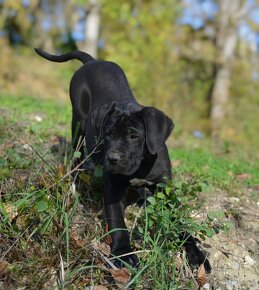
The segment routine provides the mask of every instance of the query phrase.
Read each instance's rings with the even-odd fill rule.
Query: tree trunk
[[[49,16],[53,14],[53,9],[49,2],[47,2],[43,3],[43,1],[39,1],[39,5],[37,10],[36,8],[34,13],[33,30],[33,34],[32,43],[31,45],[35,47],[39,47],[47,51],[52,52],[55,50],[54,45],[53,39],[50,35],[49,30],[44,29],[42,26],[43,21]],[[51,22],[50,27],[52,24]],[[53,15],[51,18],[52,19]]]
[[[87,18],[86,31],[86,43],[85,50],[91,55],[95,58],[97,57],[98,47],[98,42],[99,30],[100,20],[99,5],[98,0],[93,0],[91,1],[90,2],[90,8],[89,13]]]
[[[100,5],[98,0],[91,0],[89,1],[89,5],[87,8],[86,22],[85,29],[85,40],[83,43],[78,42],[77,45],[79,49],[84,51],[88,53],[94,57],[95,58],[97,58],[98,52],[98,39],[99,35],[100,17]]]
[[[220,131],[222,130],[222,126],[226,115],[226,109],[229,98],[229,94],[231,71],[231,65],[233,58],[234,53],[237,45],[237,35],[236,31],[233,31],[233,34],[228,37],[225,41],[225,44],[221,53],[221,63],[217,64],[216,68],[216,72],[215,76],[214,83],[211,95],[211,111],[210,115],[212,136],[216,138],[219,137]]]
[[[237,25],[238,15],[240,11],[242,2],[241,0],[219,0],[218,3],[219,8],[218,17],[216,28],[217,32],[216,37],[217,61],[216,62],[216,73],[210,99],[211,103],[210,119],[211,121],[211,132],[213,137],[218,138],[222,129],[226,113],[226,109],[229,98],[229,92],[231,72],[231,66],[236,48],[238,36]]]

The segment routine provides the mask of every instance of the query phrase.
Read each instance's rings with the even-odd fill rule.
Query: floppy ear
[[[93,120],[94,118],[93,124],[96,132],[96,136],[97,136],[99,140],[101,137],[102,139],[104,126],[108,116],[110,116],[113,111],[114,113],[115,107],[116,109],[117,102],[111,102],[111,103],[103,105],[104,106],[98,107],[95,111],[94,109]]]
[[[151,154],[155,154],[160,146],[166,141],[173,129],[174,125],[172,120],[162,112],[159,110],[152,107],[146,107],[136,114],[143,120],[145,126],[146,140],[147,147]]]
[[[113,103],[105,104],[102,106],[98,107],[92,111],[88,118],[87,123],[87,128],[88,136],[92,136],[88,139],[89,145],[90,144],[93,146],[101,141],[102,135],[103,137],[103,132],[104,126],[108,116],[114,111],[117,104],[117,102],[111,102]],[[93,140],[89,140],[89,139],[91,139]]]

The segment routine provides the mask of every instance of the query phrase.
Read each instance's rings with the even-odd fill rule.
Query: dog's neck
[[[154,165],[157,158],[157,154],[155,154],[153,155],[148,152],[146,152],[142,161],[139,168],[137,170],[133,175],[134,178],[145,178],[146,180],[146,176],[148,176],[152,169]]]

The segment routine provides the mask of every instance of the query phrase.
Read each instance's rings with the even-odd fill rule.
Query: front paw
[[[138,267],[139,261],[138,257],[134,254],[128,254],[132,252],[132,250],[130,249],[118,249],[120,250],[113,251],[111,255],[111,257],[112,261],[117,268],[122,268],[128,265],[135,268]]]
[[[212,269],[212,268],[209,261],[204,254],[196,245],[192,244],[185,247],[186,252],[189,263],[193,268],[197,268],[202,264],[204,264],[205,271],[208,273],[210,273]]]

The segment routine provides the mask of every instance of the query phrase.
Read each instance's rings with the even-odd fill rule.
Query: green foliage
[[[35,15],[35,11],[40,1],[38,0],[29,1],[27,6],[23,5],[23,1],[8,0],[10,1],[3,1],[0,5],[1,20],[0,21],[0,30],[6,30],[8,34],[10,43],[12,43],[14,35],[10,36],[14,32],[18,34],[22,37],[22,42],[28,44],[31,34],[33,26],[33,22],[31,20],[29,16],[31,15]]]
[[[172,24],[175,20],[179,12],[179,6],[176,1],[163,1],[159,3],[152,1],[143,1],[139,2],[133,1],[107,1],[103,0],[101,14],[104,25],[102,31],[102,36],[105,41],[105,47],[101,52],[101,57],[107,59],[111,59],[121,65],[125,70],[135,93],[139,99],[147,104],[154,104],[166,107],[169,103],[169,96],[173,95],[172,89],[176,80],[172,76],[179,69],[175,67],[175,61],[171,45],[175,29]]]
[[[226,118],[226,126],[223,137],[231,144],[235,144],[241,147],[246,151],[253,151],[258,153],[259,136],[258,135],[259,128],[258,115],[259,98],[257,93],[259,89],[258,79],[252,79],[253,74],[257,73],[255,68],[253,71],[250,65],[245,59],[239,59],[234,63],[233,68],[231,91],[231,98],[228,107],[229,114]]]
[[[150,204],[147,208],[147,212],[148,228],[153,232],[160,235],[164,238],[169,240],[172,247],[174,246],[175,241],[179,241],[179,235],[184,232],[188,232],[192,234],[196,233],[205,235],[205,229],[202,224],[196,223],[191,216],[191,205],[196,197],[197,191],[201,191],[200,185],[193,183],[179,182],[173,185],[158,185],[159,189],[154,196],[147,198]]]
[[[162,289],[176,289],[184,283],[177,278],[182,270],[176,262],[178,255],[179,249],[183,243],[180,237],[186,232],[203,240],[207,237],[211,237],[221,230],[227,232],[232,225],[227,218],[224,211],[220,210],[215,212],[210,212],[206,218],[194,219],[195,214],[194,209],[198,199],[200,192],[204,190],[205,185],[194,180],[188,181],[179,180],[173,182],[169,181],[165,184],[158,184],[155,195],[148,197],[144,213],[139,223],[138,232],[144,237],[143,244],[143,249],[151,253],[144,255],[141,259],[142,267],[149,264],[149,271],[143,275],[143,280],[147,281],[145,287],[155,289],[158,287],[158,281],[163,285]]]
[[[203,239],[207,236],[211,236],[211,229],[216,226],[212,223],[217,219],[219,223],[223,220],[225,216],[223,211],[213,212],[209,213],[207,220],[201,221],[193,219],[193,215],[194,205],[197,201],[199,193],[202,192],[205,185],[202,183],[192,180],[188,182],[184,181],[180,181],[168,184],[159,184],[155,195],[147,199],[149,204],[146,209],[146,224],[145,224],[147,232],[145,234],[152,234],[161,236],[161,239],[168,239],[170,246],[173,249],[178,242],[179,244],[179,236],[185,232],[198,236]],[[139,230],[143,232],[143,228]]]
[[[215,35],[217,31],[217,18],[208,20],[202,28],[196,30],[187,25],[179,25],[179,21],[183,8],[182,4],[176,1],[164,1],[160,2],[152,1],[109,1],[103,0],[101,14],[102,23],[101,38],[104,39],[105,45],[100,51],[101,58],[110,59],[118,63],[124,68],[135,93],[137,97],[142,103],[155,106],[162,109],[172,117],[181,132],[200,130],[209,135],[211,128],[209,117],[211,107],[210,98],[211,92],[215,78],[216,67],[220,50],[215,44]],[[231,85],[229,103],[226,108],[226,118],[221,134],[223,141],[237,146],[241,144],[248,149],[255,148],[258,141],[257,135],[256,114],[256,106],[251,106],[250,102],[258,104],[258,99],[256,93],[256,82],[252,81],[253,68],[248,61],[250,51],[247,50],[242,57],[247,69],[236,69],[240,59],[236,56],[233,61],[234,65],[231,71]],[[243,99],[242,103],[238,101],[239,97]],[[240,40],[240,46],[245,44]]]

